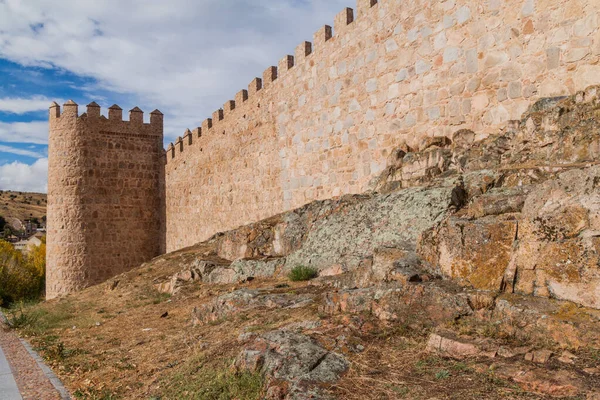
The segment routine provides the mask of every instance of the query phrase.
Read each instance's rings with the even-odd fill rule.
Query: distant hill
[[[47,202],[47,195],[40,193],[34,193],[10,191],[0,191],[0,216],[6,220],[15,230],[21,230],[23,222],[30,219],[36,219],[41,222],[45,221]],[[3,221],[0,219],[0,223]]]

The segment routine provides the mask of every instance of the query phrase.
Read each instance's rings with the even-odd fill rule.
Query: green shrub
[[[314,268],[300,265],[293,268],[288,275],[288,278],[292,281],[307,281],[317,277],[318,275],[318,270]]]

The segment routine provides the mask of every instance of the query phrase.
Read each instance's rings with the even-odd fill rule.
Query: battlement
[[[261,91],[268,90],[273,91],[285,85],[283,79],[287,73],[295,68],[311,61],[313,55],[317,53],[321,54],[326,50],[328,42],[336,36],[342,36],[351,28],[356,18],[354,8],[344,8],[334,19],[334,28],[328,25],[321,27],[313,36],[313,42],[303,41],[295,49],[293,55],[287,55],[280,59],[277,65],[268,67],[263,73],[262,78],[257,77],[252,80],[246,89],[239,91],[233,100],[228,100],[221,109],[213,112],[212,117],[207,119],[202,123],[202,127],[197,129],[203,132],[206,139],[210,137],[214,127],[227,122],[229,116],[240,110],[248,103],[260,103]],[[357,0],[356,8],[359,16],[363,16],[372,8],[378,4],[378,0]],[[177,158],[177,153],[184,153],[184,144],[178,146],[177,142],[169,144],[165,151],[167,156],[167,162],[172,161]],[[186,147],[200,142],[190,140],[188,144],[186,140]]]
[[[311,40],[302,41],[267,68],[234,96],[223,97],[224,104],[207,118],[191,136],[186,130],[181,140],[168,146],[166,171],[167,199],[167,248],[174,250],[207,238],[211,234],[303,205],[310,201],[369,190],[371,181],[386,168],[392,149],[404,145],[419,149],[432,138],[449,138],[460,129],[473,130],[482,139],[513,119],[519,119],[530,104],[540,98],[567,95],[597,82],[600,76],[600,41],[598,21],[600,2],[582,0],[586,7],[570,8],[566,2],[558,2],[551,12],[543,13],[527,0],[474,3],[464,0],[445,2],[401,2],[394,0],[357,0],[355,8],[342,8],[330,24],[317,29]]]
[[[137,132],[145,135],[162,136],[163,132],[163,115],[159,110],[155,110],[150,113],[149,122],[144,122],[144,113],[139,107],[135,107],[129,111],[129,121],[123,120],[123,115],[122,108],[117,105],[114,105],[108,108],[107,116],[102,115],[100,106],[95,102],[88,104],[84,113],[79,114],[79,106],[74,101],[70,100],[64,104],[62,109],[56,102],[52,103],[49,109],[49,114],[50,130],[59,129],[62,127],[71,126],[76,120],[88,124],[97,124],[102,131],[126,133],[127,132]]]

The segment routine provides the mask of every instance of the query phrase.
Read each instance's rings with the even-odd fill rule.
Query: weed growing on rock
[[[288,278],[292,281],[307,281],[315,278],[318,276],[318,272],[315,268],[303,266],[304,265],[300,265],[293,268],[288,275]]]

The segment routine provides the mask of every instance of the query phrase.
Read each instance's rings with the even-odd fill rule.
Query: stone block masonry
[[[314,200],[368,190],[372,179],[384,169],[392,149],[404,145],[418,150],[428,136],[451,136],[460,129],[471,129],[482,138],[517,118],[538,98],[572,94],[600,81],[600,2],[593,0],[495,0],[477,1],[455,0],[440,1],[358,0],[356,10],[344,9],[336,16],[333,29],[327,25],[316,32],[312,43],[302,42],[292,55],[284,56],[276,67],[270,67],[258,78],[193,131],[168,148],[166,159],[166,250],[171,251],[199,242],[214,234],[294,208]]]
[[[162,253],[193,245],[215,234],[301,206],[312,201],[370,190],[397,147],[419,150],[434,137],[453,137],[455,132],[469,128],[482,139],[517,119],[539,98],[570,95],[600,82],[600,0],[450,0],[442,1],[358,0],[356,10],[345,8],[335,18],[333,25],[318,29],[311,42],[303,42],[258,77],[193,130],[188,130],[163,152],[163,115],[155,111],[146,125],[141,110],[131,109],[129,122],[122,121],[122,109],[113,105],[104,118],[95,102],[79,117],[76,103],[68,102],[61,111],[55,103],[50,110],[48,225],[48,298],[96,284]]]
[[[143,123],[143,112],[138,107],[130,111],[130,121],[123,121],[121,108],[113,105],[108,111],[108,118],[101,115],[100,107],[94,103],[87,106],[87,112],[79,116],[77,104],[69,102],[64,105],[62,112],[55,102],[50,109],[47,268],[47,297],[51,298],[104,281],[164,252],[164,176],[163,115],[155,110],[150,116],[150,123]]]

